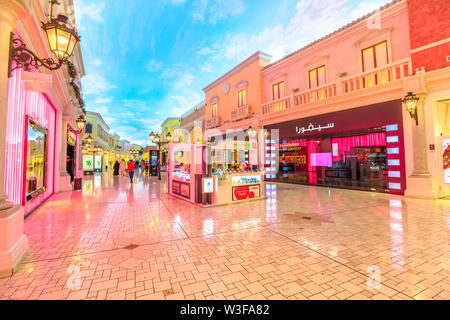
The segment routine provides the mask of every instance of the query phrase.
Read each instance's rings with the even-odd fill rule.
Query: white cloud
[[[142,90],[137,94],[142,95],[143,95],[148,93],[153,89],[149,88],[147,89]]]
[[[207,55],[211,54],[215,52],[215,50],[213,50],[209,47],[208,46],[204,47],[200,49],[196,52],[196,54],[200,55],[204,56],[202,55]]]
[[[192,73],[191,68],[186,65],[181,63],[177,63],[171,67],[164,70],[161,75],[161,78],[165,81],[166,85],[171,86],[175,90],[185,89],[185,88],[190,86],[193,82],[195,78]]]
[[[212,24],[216,24],[218,21],[227,19],[228,17],[241,15],[245,10],[246,8],[243,0],[196,0],[193,4],[194,9],[193,16],[194,20],[198,20],[203,22],[207,21]]]
[[[183,95],[181,95],[171,96],[170,99],[174,101],[174,107],[172,107],[171,112],[168,116],[180,117],[178,116],[180,116],[195,105],[204,98],[198,93],[192,91],[188,93]]]
[[[98,22],[103,22],[103,18],[102,14],[104,9],[105,9],[105,2],[87,4],[83,2],[85,1],[83,0],[75,0],[74,3],[74,8],[77,20],[79,21],[83,19],[83,18],[87,18]]]
[[[153,59],[146,64],[145,69],[149,72],[151,73],[161,71],[163,67],[163,63],[157,61]]]
[[[108,82],[104,77],[99,74],[95,73],[90,73],[85,76],[82,80],[82,82],[83,86],[82,86],[84,94],[88,95],[93,94],[97,94],[99,95],[104,94],[110,91],[115,88],[117,88],[118,87]]]
[[[107,114],[109,111],[107,107],[100,107],[98,108],[94,108],[92,109],[93,111],[101,114],[103,118],[103,115]]]
[[[97,66],[98,66],[102,65],[102,61],[99,59],[97,58],[91,61],[92,65]]]
[[[374,0],[370,1],[366,1],[359,3],[357,7],[351,12],[350,17],[354,20],[359,18],[365,15],[378,9],[382,6],[389,2],[390,1],[384,0]]]
[[[213,68],[213,67],[210,63],[206,63],[204,64],[199,67],[200,71],[205,72],[211,72]]]
[[[275,61],[292,52],[334,31],[355,19],[355,16],[359,17],[370,12],[389,1],[390,0],[369,0],[352,11],[348,4],[348,0],[299,0],[296,6],[294,17],[290,19],[287,25],[285,26],[279,24],[271,28],[266,28],[260,32],[254,35],[244,34],[238,34],[228,35],[222,43],[225,43],[221,51],[220,55],[229,60],[241,61],[257,51],[260,50],[272,55]]]
[[[126,108],[126,109],[130,109],[137,108],[141,109],[146,107],[146,101],[141,100],[137,99],[129,99],[125,100],[122,100],[122,106]]]
[[[97,104],[104,104],[111,103],[112,101],[112,97],[100,97],[98,98],[92,103]]]

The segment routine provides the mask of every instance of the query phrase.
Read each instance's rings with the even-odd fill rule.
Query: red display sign
[[[260,197],[260,186],[258,185],[253,185],[255,186],[250,186],[234,187],[233,190],[233,201],[249,199],[257,198]]]
[[[172,181],[172,193],[189,199],[190,197],[190,186],[189,184],[176,181]]]

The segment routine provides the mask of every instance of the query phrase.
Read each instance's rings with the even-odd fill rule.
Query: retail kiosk
[[[246,144],[239,149],[222,149],[196,144],[170,144],[168,180],[169,194],[202,206],[212,206],[233,204],[245,201],[265,199],[265,193],[264,174],[257,162],[257,156],[256,145],[253,145],[254,151],[250,144]],[[234,157],[231,161],[230,154]]]

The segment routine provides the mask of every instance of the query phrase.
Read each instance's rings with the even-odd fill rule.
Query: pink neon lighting
[[[55,147],[55,128],[56,112],[47,99],[42,93],[25,90],[24,84],[21,78],[21,70],[15,70],[12,77],[9,80],[8,105],[6,139],[5,182],[5,191],[8,195],[10,201],[16,204],[25,206],[25,214],[30,212],[51,195],[54,193]],[[25,163],[26,133],[27,128],[26,123],[27,116],[32,118],[48,130],[46,191],[43,194],[24,204],[25,180]]]
[[[382,132],[378,133],[373,133],[365,135],[348,137],[338,138],[332,138],[332,145],[336,143],[338,144],[337,155],[334,155],[335,152],[333,152],[333,161],[339,161],[341,157],[345,157],[345,152],[349,152],[352,148],[357,147],[365,147],[382,146],[386,146],[386,133]]]

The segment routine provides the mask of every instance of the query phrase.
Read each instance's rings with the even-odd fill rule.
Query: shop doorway
[[[68,143],[67,147],[66,170],[68,174],[69,174],[71,178],[71,182],[75,181],[74,180],[75,172],[75,147],[69,144]]]

